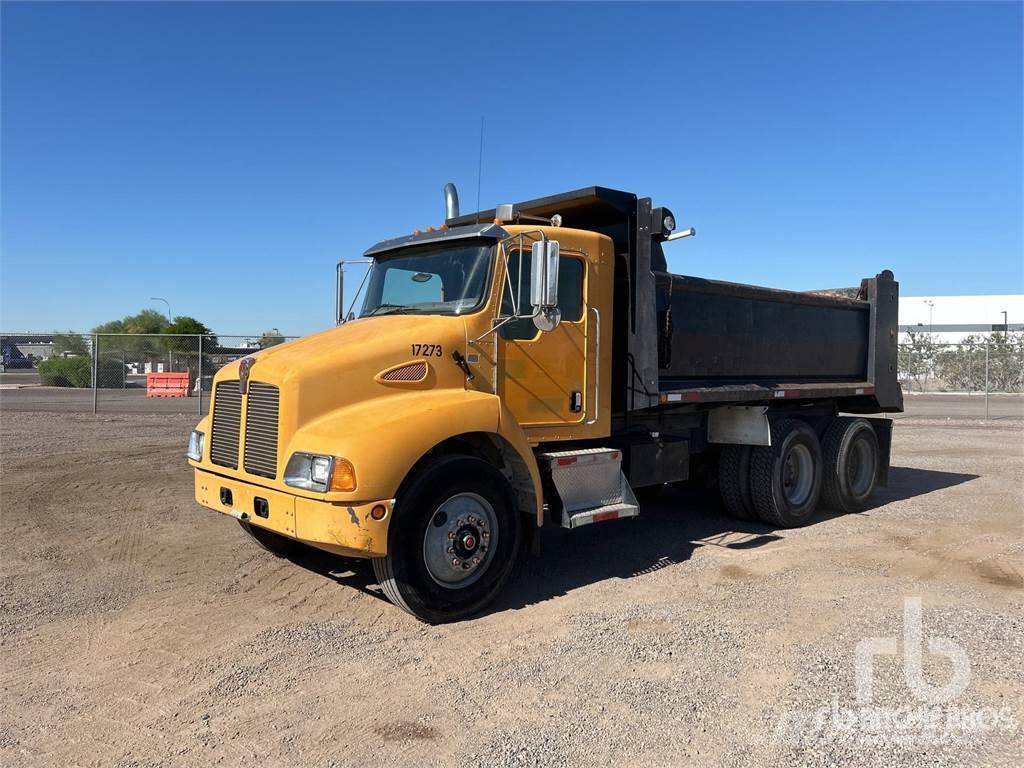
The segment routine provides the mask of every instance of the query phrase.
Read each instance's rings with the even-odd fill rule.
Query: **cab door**
[[[583,255],[563,250],[559,260],[558,299],[561,321],[555,329],[545,332],[538,330],[530,318],[507,321],[498,329],[501,367],[500,383],[502,399],[522,427],[546,427],[581,423],[587,416],[587,347],[586,262]],[[529,314],[531,256],[529,251],[514,249],[508,255],[508,274],[511,279],[505,281],[501,317],[513,315],[512,289],[518,284],[521,314]]]

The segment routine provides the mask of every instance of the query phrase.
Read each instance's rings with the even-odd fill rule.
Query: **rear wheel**
[[[373,559],[374,572],[385,595],[395,604],[423,621],[436,624],[456,620],[478,611],[494,598],[510,576],[519,551],[522,535],[522,525],[508,480],[496,469],[482,460],[464,456],[441,456],[428,461],[399,495],[389,527],[387,556]]]
[[[750,460],[750,490],[758,516],[767,523],[784,527],[797,527],[807,523],[815,511],[822,487],[822,451],[816,434],[810,426],[800,420],[786,419],[771,425],[771,446],[752,448]]]
[[[824,464],[823,499],[828,507],[841,512],[857,512],[865,509],[877,482],[879,467],[879,449],[877,435],[868,420],[857,418],[842,417],[833,419],[823,436],[822,447]]]
[[[727,511],[733,517],[743,520],[755,520],[757,517],[750,491],[750,465],[751,445],[727,445],[721,450],[719,462],[719,488],[722,500]]]
[[[300,552],[303,546],[300,542],[264,528],[240,520],[239,523],[243,530],[263,549],[279,557],[290,557]]]

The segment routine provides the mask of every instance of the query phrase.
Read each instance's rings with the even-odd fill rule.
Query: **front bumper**
[[[380,500],[356,504],[328,502],[291,495],[195,468],[195,499],[203,506],[327,551],[353,557],[381,557],[387,553],[387,536],[394,500]],[[382,520],[374,520],[370,511],[377,506],[384,506],[386,513]]]

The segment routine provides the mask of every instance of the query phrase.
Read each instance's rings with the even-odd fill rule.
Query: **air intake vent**
[[[427,366],[425,362],[414,363],[391,369],[380,375],[381,381],[396,382],[418,382],[423,380],[427,374]]]
[[[214,395],[212,428],[210,453],[212,463],[237,470],[238,464],[239,434],[241,418],[241,397],[238,381],[225,381],[217,384]]]
[[[250,382],[245,427],[244,452],[244,468],[247,473],[275,479],[277,472],[279,391],[277,387],[259,382]]]

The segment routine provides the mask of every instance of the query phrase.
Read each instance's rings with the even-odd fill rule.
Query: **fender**
[[[430,449],[449,438],[472,432],[497,434],[510,444],[524,462],[529,472],[536,501],[535,515],[539,526],[543,520],[543,496],[539,472],[533,452],[520,426],[497,396],[472,390],[441,389],[432,391],[413,391],[376,398],[337,409],[305,425],[295,433],[282,457],[284,462],[293,452],[302,451],[343,457],[354,465],[356,476],[356,491],[349,493],[328,493],[323,497],[328,501],[352,501],[393,498],[402,482],[412,468]]]

